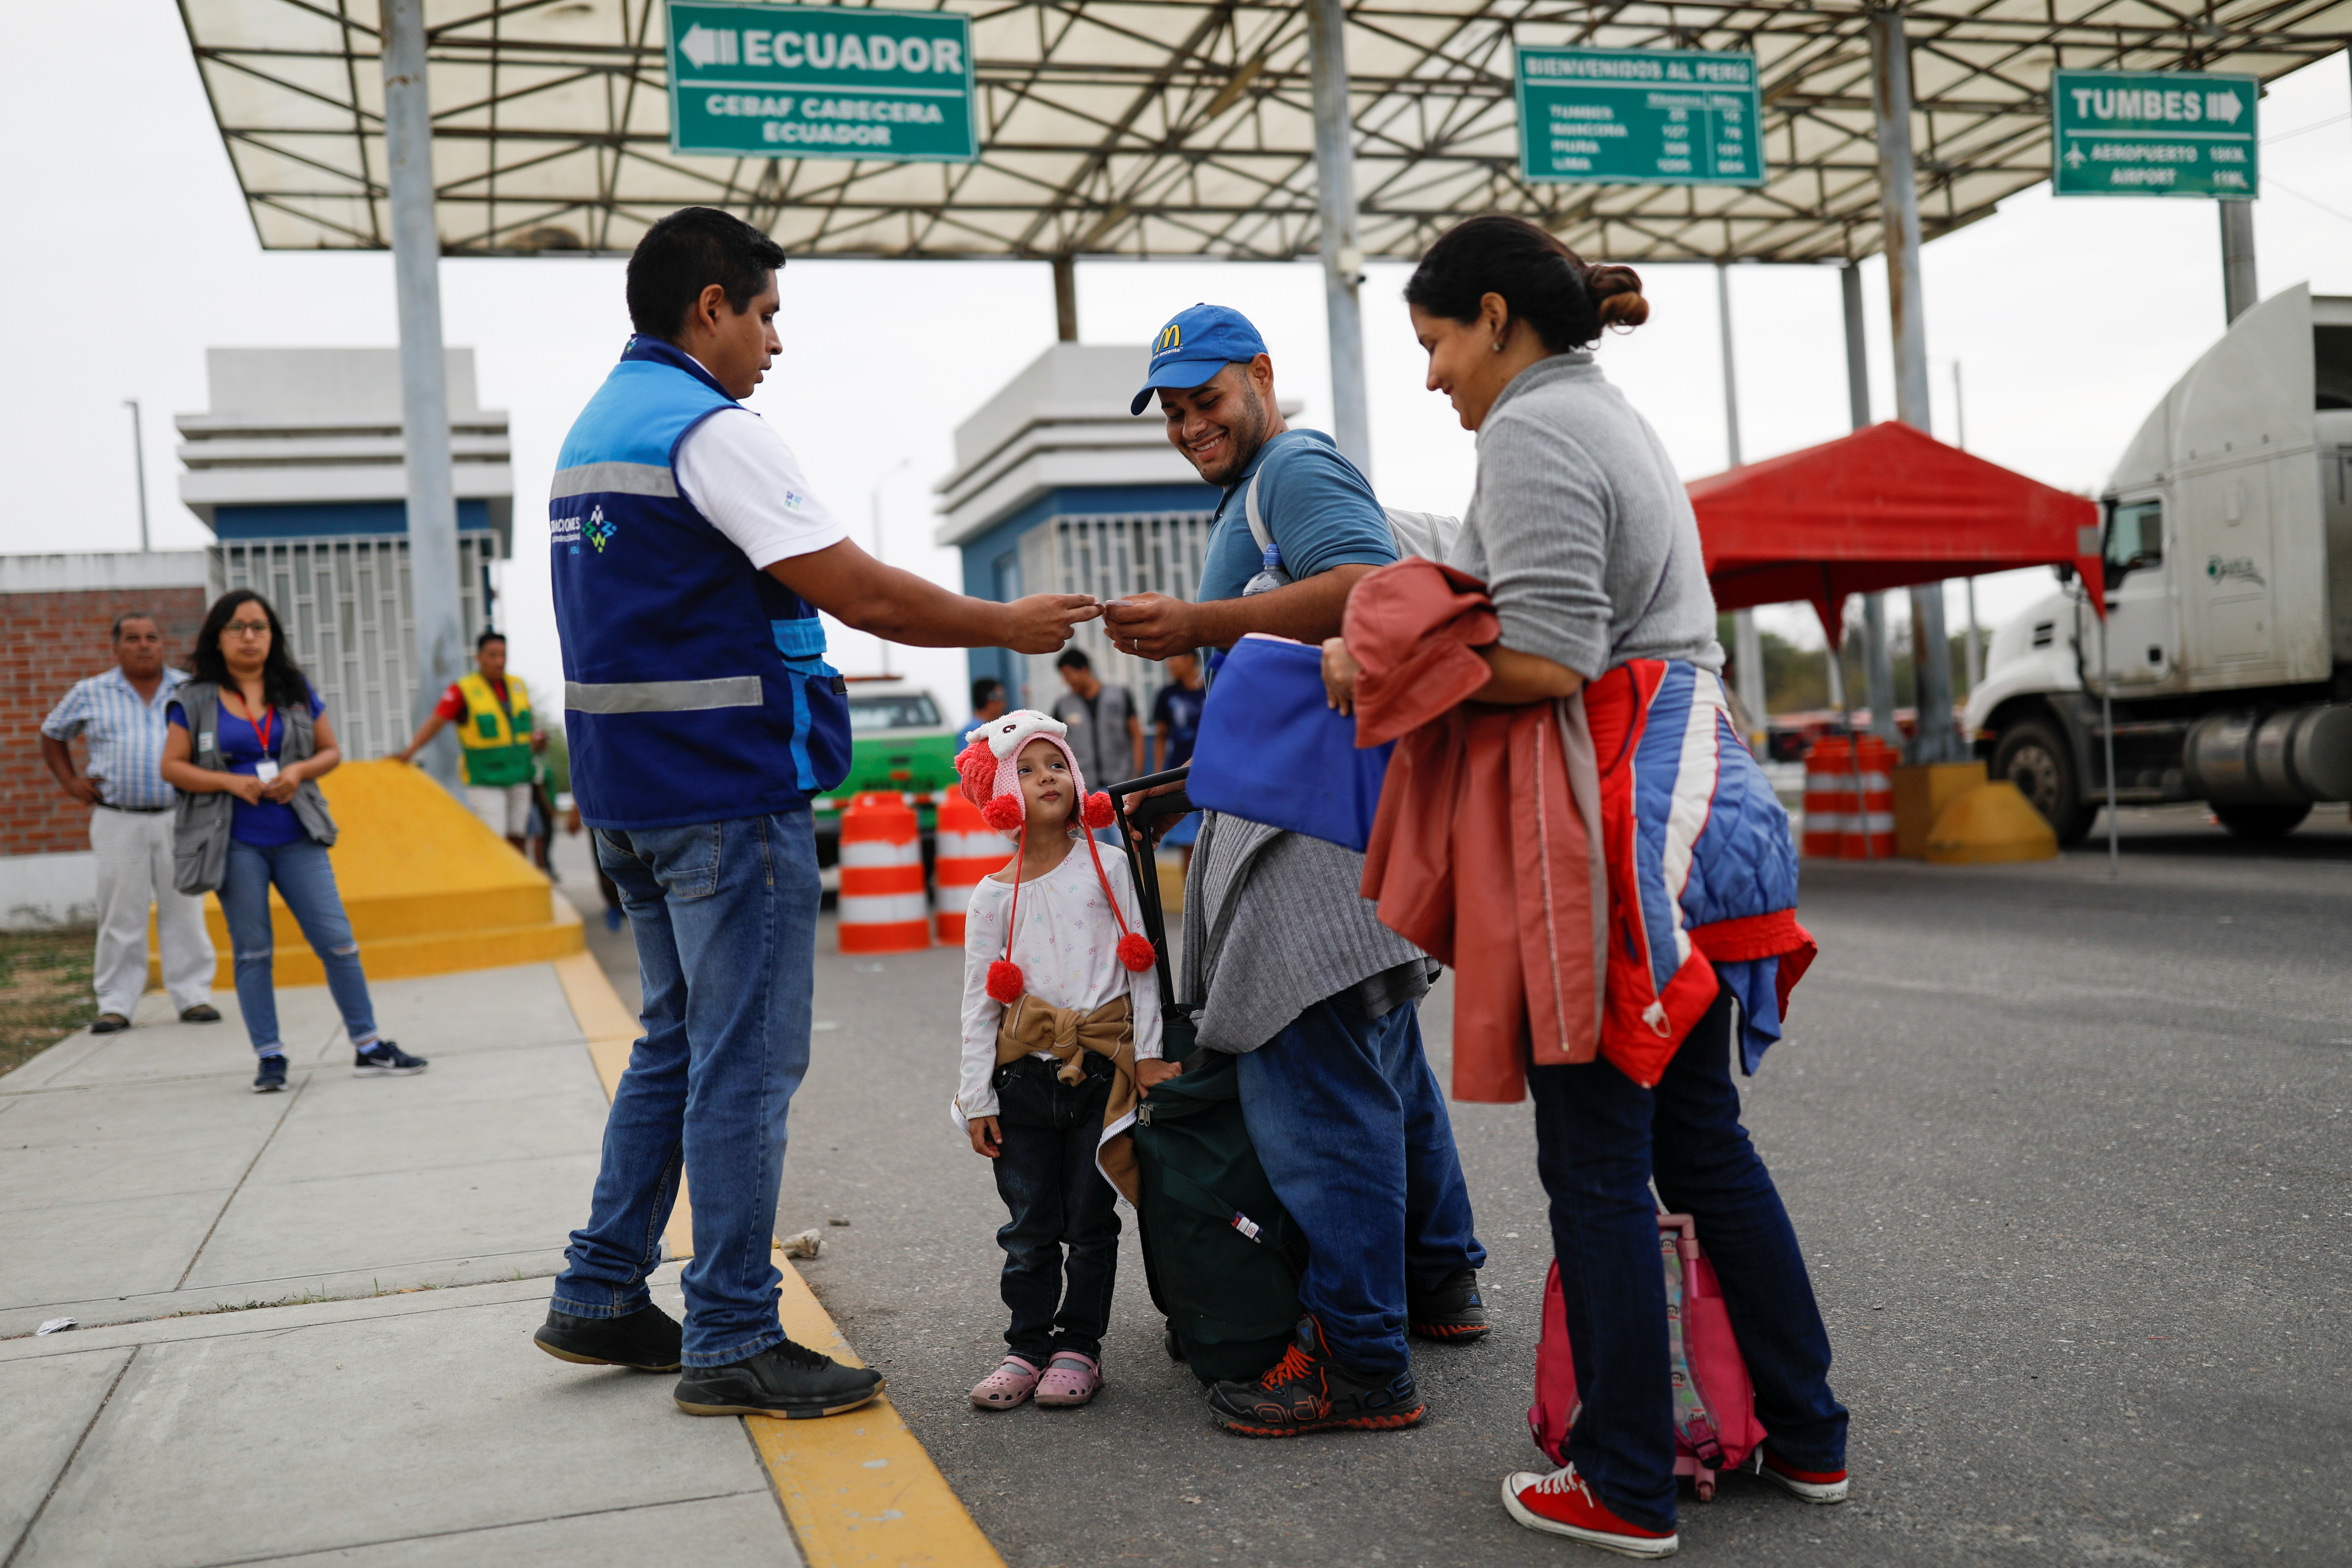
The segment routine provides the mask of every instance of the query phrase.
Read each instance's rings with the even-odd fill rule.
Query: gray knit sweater
[[[1495,603],[1504,646],[1548,658],[1590,678],[1637,658],[1685,659],[1718,672],[1723,663],[1693,508],[1663,445],[1648,423],[1607,380],[1588,352],[1549,356],[1517,375],[1497,396],[1476,434],[1476,484],[1448,563],[1484,580]]]

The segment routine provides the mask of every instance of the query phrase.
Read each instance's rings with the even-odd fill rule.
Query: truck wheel
[[[2051,721],[2036,718],[2015,722],[2001,731],[1990,769],[1990,779],[2011,781],[2052,826],[2061,847],[2073,847],[2087,836],[2095,811],[2082,802],[2072,751]]]
[[[2211,805],[2216,818],[2231,836],[2252,841],[2267,841],[2284,837],[2304,821],[2313,807],[2307,803],[2299,805]]]

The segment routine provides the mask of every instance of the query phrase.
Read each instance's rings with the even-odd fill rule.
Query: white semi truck
[[[2317,803],[2352,800],[2352,297],[2315,297],[2300,285],[2244,313],[2163,398],[2126,450],[2102,498],[2104,585],[2070,582],[1997,633],[1963,721],[1994,777],[2011,779],[2069,844],[2084,837],[2108,791],[2101,698],[2112,698],[2115,795],[2125,805],[2204,800],[2232,834],[2272,838],[2294,830]],[[2085,595],[2104,589],[2108,617],[2102,627]]]

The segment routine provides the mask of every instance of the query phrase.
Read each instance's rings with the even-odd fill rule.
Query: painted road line
[[[887,1564],[922,1568],[1003,1568],[1003,1562],[887,1396],[855,1413],[829,1418],[799,1421],[742,1416],[787,1513],[809,1568],[846,1568]],[[593,956],[583,952],[553,963],[609,1100],[625,1067],[637,1027]],[[793,1340],[851,1365],[864,1365],[794,1268],[781,1259],[780,1321]],[[691,1221],[684,1181],[667,1235],[673,1258],[690,1254]]]

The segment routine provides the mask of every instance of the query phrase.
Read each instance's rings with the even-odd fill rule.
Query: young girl
[[[1137,1095],[1178,1070],[1160,1061],[1160,1001],[1150,942],[1136,931],[1137,901],[1125,859],[1105,856],[1089,832],[1112,820],[1108,795],[1087,795],[1062,723],[1031,710],[992,720],[957,758],[963,789],[994,829],[1020,837],[1015,858],[973,890],[968,911],[961,1082],[953,1109],[975,1152],[994,1161],[995,1182],[1011,1216],[997,1237],[1006,1254],[1001,1292],[1011,1315],[1003,1363],[970,1393],[975,1407],[1009,1410],[1034,1396],[1038,1405],[1082,1406],[1101,1388],[1100,1340],[1108,1326],[1119,1236],[1116,1190],[1096,1163],[1098,1145],[1128,1126]]]

